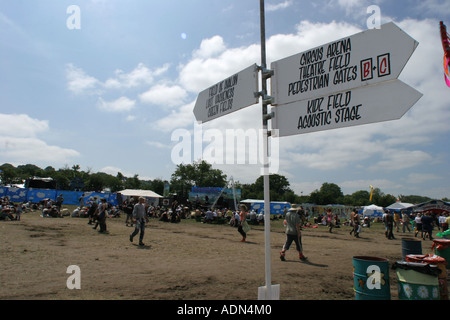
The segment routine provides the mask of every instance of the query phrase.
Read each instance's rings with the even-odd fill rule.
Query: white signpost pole
[[[270,219],[270,195],[269,172],[268,149],[268,138],[269,134],[268,129],[268,121],[270,117],[267,111],[268,102],[267,91],[267,80],[270,76],[270,72],[266,69],[267,65],[266,60],[265,21],[265,17],[264,0],[260,0],[261,50],[261,64],[262,84],[261,88],[262,102],[263,139],[263,150],[264,156],[263,165],[264,199],[264,220],[265,242],[265,274],[266,286],[258,288],[258,300],[279,300],[280,285],[271,285],[271,254]]]
[[[261,66],[258,68],[255,64],[216,84],[202,91],[198,96],[193,112],[198,122],[206,122],[251,105],[258,103],[260,95],[262,98],[263,144],[263,152],[264,156],[262,173],[264,178],[264,208],[265,244],[265,274],[266,286],[258,288],[258,299],[263,300],[274,300],[279,299],[279,285],[271,285],[270,222],[270,200],[269,167],[268,152],[269,148],[268,141],[269,134],[268,129],[268,121],[270,117],[267,112],[267,108],[268,104],[272,103],[271,97],[267,97],[267,79],[271,77],[272,73],[266,69],[265,25],[264,8],[264,0],[260,0],[261,44]],[[258,69],[261,69],[262,81],[262,90],[258,93]]]

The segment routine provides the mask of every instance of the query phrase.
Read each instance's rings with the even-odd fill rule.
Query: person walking
[[[97,211],[98,207],[97,203],[95,199],[91,197],[90,199],[89,197],[88,211],[88,215],[89,219],[88,224],[93,224],[95,220],[95,215]]]
[[[62,203],[64,202],[64,199],[62,194],[60,193],[56,199],[56,206],[59,212],[61,212]]]
[[[355,237],[359,238],[360,227],[360,223],[361,223],[359,214],[358,214],[356,209],[351,213],[350,218],[353,229],[350,231],[350,235],[354,234]]]
[[[407,213],[405,212],[407,211],[403,211],[402,214],[403,233],[407,232],[404,230],[407,229],[409,233],[410,231],[411,233],[410,227],[409,229],[410,219]]]
[[[331,232],[332,234],[332,229],[333,229],[335,225],[333,216],[331,208],[327,210],[326,219],[330,234]]]
[[[301,231],[300,231],[303,221],[301,216],[304,212],[302,207],[298,208],[293,204],[286,214],[285,218],[286,228],[286,241],[280,253],[280,260],[285,261],[286,252],[290,247],[293,241],[296,245],[296,249],[298,252],[300,260],[305,261],[308,259],[303,255],[303,250],[301,238]]]
[[[107,203],[106,199],[102,198],[101,201],[101,202],[98,208],[98,221],[100,228],[99,232],[102,233],[108,233],[107,230],[106,226],[107,210]]]
[[[148,222],[148,218],[146,214],[145,205],[145,198],[143,197],[139,197],[139,202],[134,206],[132,216],[133,214],[133,220],[135,224],[135,229],[129,238],[130,242],[133,242],[133,238],[140,232],[139,239],[139,244],[140,246],[144,246],[143,240],[145,231],[145,223]]]
[[[386,214],[382,217],[385,219],[384,224],[385,222],[386,229],[385,234],[388,239],[395,239],[394,235],[393,234],[394,222],[394,218],[391,212],[387,211],[385,212]]]
[[[433,226],[433,217],[431,216],[431,212],[427,212],[429,211],[425,212],[422,218],[422,228],[423,232],[422,239],[425,240],[427,236],[428,236],[430,240],[433,240],[432,234]]]
[[[124,210],[126,214],[126,219],[125,224],[127,227],[129,222],[131,227],[133,226],[133,220],[132,216],[134,207],[134,199],[132,198],[128,200],[127,199],[125,203]]]
[[[415,218],[415,227],[416,225],[415,232],[415,237],[417,237],[418,233],[421,232],[420,238],[421,237],[423,237],[422,222],[422,214],[420,213],[419,212]]]
[[[246,240],[247,232],[248,232],[250,228],[246,220],[247,212],[246,214],[247,208],[245,205],[241,205],[240,208],[239,217],[238,228],[238,232],[242,235],[242,239],[241,242],[245,242]]]

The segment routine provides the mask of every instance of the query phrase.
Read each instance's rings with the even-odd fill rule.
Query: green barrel
[[[402,238],[402,259],[405,260],[406,255],[421,255],[422,253],[422,241],[418,239],[414,238]]]
[[[446,239],[434,239],[433,242],[432,249],[434,249],[436,255],[440,256],[440,257],[444,258],[447,264],[447,268],[450,268],[450,240]]]
[[[398,282],[398,290],[399,300],[440,300],[440,292],[438,275],[441,271],[437,266],[420,263],[402,261],[398,261],[392,266],[396,271]]]
[[[389,261],[383,258],[366,256],[353,256],[353,274],[355,297],[356,300],[390,300],[389,265]]]

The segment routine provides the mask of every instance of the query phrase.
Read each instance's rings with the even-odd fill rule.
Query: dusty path
[[[213,225],[187,220],[177,224],[161,222],[155,219],[150,220],[144,239],[146,246],[138,247],[136,238],[133,244],[128,241],[133,228],[124,226],[125,218],[107,219],[109,234],[99,234],[83,218],[41,218],[38,211],[24,214],[21,221],[0,221],[0,258],[2,269],[0,276],[0,299],[90,299],[111,300],[115,299],[138,300],[144,299],[155,300],[218,300],[257,299],[258,286],[265,286],[264,259],[264,227],[256,226],[250,231],[247,243],[241,243],[237,230],[227,225]],[[354,300],[352,270],[352,257],[362,255],[386,258],[392,263],[401,259],[401,234],[396,234],[397,240],[386,240],[380,224],[364,230],[359,240],[349,235],[349,227],[337,228],[330,234],[326,227],[308,228],[303,231],[303,244],[309,263],[298,262],[295,250],[288,251],[286,263],[279,260],[279,252],[285,239],[284,231],[280,222],[273,222],[271,227],[272,269],[272,284],[280,284],[280,300]],[[65,284],[69,276],[66,269],[71,265],[79,266],[81,273],[81,290],[69,290]],[[395,274],[390,270],[391,299],[397,299],[397,280]],[[431,253],[431,241],[427,240],[422,245],[424,254]]]

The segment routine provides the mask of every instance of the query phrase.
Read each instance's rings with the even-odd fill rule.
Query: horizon
[[[190,143],[186,159],[223,160],[211,165],[243,184],[252,183],[260,176],[261,162],[249,163],[260,147],[247,146],[244,150],[230,148],[223,139],[219,156],[216,137],[228,130],[261,130],[261,102],[204,124],[199,137],[193,110],[199,92],[255,63],[260,66],[259,1],[191,1],[173,0],[169,2],[88,0],[84,2],[39,0],[31,2],[0,1],[0,34],[4,40],[0,45],[0,102],[0,162],[18,166],[32,163],[40,167],[44,164],[58,169],[73,162],[84,169],[116,175],[119,171],[126,176],[138,175],[143,180],[168,180],[176,165],[173,154],[182,143]],[[372,187],[393,195],[421,195],[434,199],[450,198],[450,156],[445,146],[449,146],[450,92],[444,81],[442,44],[440,40],[439,22],[450,25],[450,6],[443,0],[410,1],[326,0],[308,2],[297,0],[265,0],[267,64],[366,30],[378,17],[381,25],[392,21],[419,44],[398,78],[424,95],[401,119],[272,139],[279,147],[278,173],[288,179],[295,194],[309,194],[326,182],[339,185],[345,195]],[[246,164],[239,164],[239,154],[245,155]]]

